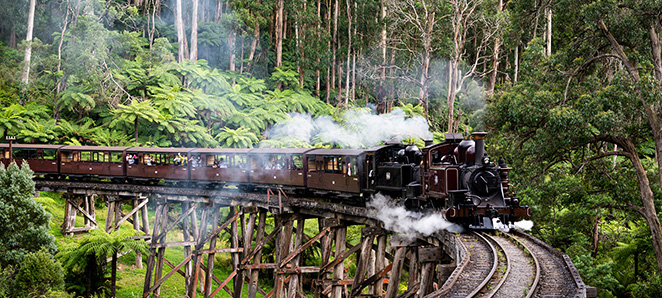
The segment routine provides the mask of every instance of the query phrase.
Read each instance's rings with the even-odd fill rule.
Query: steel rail
[[[481,233],[476,232],[472,232],[472,233],[485,242],[490,249],[491,249],[493,257],[493,263],[492,267],[490,271],[483,281],[470,293],[469,293],[468,297],[473,297],[477,295],[487,284],[493,276],[496,271],[498,264],[498,262],[496,250],[492,244],[486,238],[481,235]]]
[[[539,260],[530,248],[522,242],[518,240],[510,234],[505,234],[511,239],[523,247],[525,251],[527,251],[531,256],[534,261],[536,270],[535,271],[535,277],[533,282],[531,286],[527,292],[527,294],[526,298],[529,298],[533,296],[539,284],[541,272],[540,267]]]
[[[505,248],[498,242],[494,240],[492,236],[488,234],[485,235],[492,240],[504,253],[505,260],[506,266],[506,270],[502,277],[501,278],[500,282],[497,284],[492,292],[488,294],[488,298],[494,297],[494,296],[499,290],[505,282],[509,275],[511,271],[511,261],[509,256],[506,252]]]

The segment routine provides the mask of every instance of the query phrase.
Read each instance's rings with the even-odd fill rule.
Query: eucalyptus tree
[[[557,164],[569,161],[577,171],[586,170],[584,166],[608,157],[620,156],[629,161],[636,178],[639,201],[625,199],[620,202],[622,207],[635,211],[645,219],[651,233],[658,269],[662,274],[662,230],[655,206],[655,196],[662,182],[662,58],[659,32],[662,32],[659,16],[662,12],[658,4],[634,2],[621,6],[614,2],[605,1],[591,4],[575,3],[562,13],[572,15],[580,11],[585,18],[567,22],[567,28],[577,35],[566,44],[559,44],[560,51],[548,57],[544,43],[536,38],[524,55],[522,80],[498,97],[493,107],[492,124],[514,134],[517,141],[543,172]],[[659,183],[651,183],[649,176],[650,166],[655,167]],[[654,145],[650,153],[645,151],[647,141]]]
[[[390,20],[391,32],[395,35],[390,38],[397,40],[396,45],[401,51],[412,53],[416,58],[412,57],[417,63],[418,75],[407,74],[403,78],[412,83],[418,87],[418,101],[424,107],[426,120],[428,117],[428,92],[430,80],[429,72],[432,56],[444,45],[437,32],[441,29],[438,23],[445,19],[449,18],[450,14],[449,8],[447,3],[443,1],[411,0],[386,0],[385,6],[390,15]]]

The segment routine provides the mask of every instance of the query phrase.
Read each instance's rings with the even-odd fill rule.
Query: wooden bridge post
[[[194,222],[192,222],[191,217],[183,219],[182,224],[183,241],[188,242],[194,234],[191,234],[191,226],[195,226],[197,224]],[[184,273],[185,271],[185,288],[188,289],[192,281],[191,280],[193,267],[193,262],[188,262],[185,266]],[[181,212],[184,213],[188,211],[191,207],[189,201],[183,201],[181,204]],[[184,248],[185,258],[190,257],[192,253],[191,246],[185,246]]]
[[[234,278],[234,298],[240,298],[243,290],[244,279],[243,272],[239,267],[241,253],[237,251],[240,249],[239,236],[239,231],[237,222],[236,220],[231,223],[231,248],[238,250],[231,254],[233,269],[236,274]],[[244,214],[242,209],[240,213],[239,222],[241,227],[242,235],[246,236],[246,229],[244,219]],[[230,206],[230,213],[229,217],[234,216],[237,212],[237,208],[240,207]]]
[[[157,255],[162,252],[161,250],[166,248],[156,248],[158,243],[162,241],[165,242],[165,239],[161,239],[159,236],[160,231],[165,228],[163,222],[167,221],[167,200],[159,200],[156,207],[154,227],[150,248],[150,255],[148,255],[143,293],[143,297],[147,297],[150,293],[152,282],[152,276],[156,282],[160,279],[160,277],[162,266],[162,259]],[[158,287],[154,293],[158,298],[159,292]],[[164,208],[166,217],[163,216],[163,212]],[[160,263],[161,265],[159,270],[158,266]],[[161,260],[157,262],[157,258]]]
[[[361,246],[361,250],[358,254],[358,260],[355,273],[354,280],[352,284],[352,291],[351,296],[358,296],[360,293],[359,285],[361,285],[364,280],[368,265],[369,266],[372,249],[375,237],[374,228],[367,227],[362,229],[362,240],[360,244]]]
[[[380,271],[385,268],[386,250],[387,234],[377,236],[377,248],[375,256],[375,271]],[[372,295],[380,297],[384,294],[383,289],[383,282],[384,278],[382,277],[377,280],[374,286],[373,290]]]
[[[243,213],[249,213],[248,221],[244,225],[242,224],[243,247],[243,251],[240,255],[240,259],[242,260],[248,256],[251,252],[252,242],[254,232],[257,213],[257,208],[253,207],[242,207]],[[242,270],[239,268],[240,264],[237,264],[238,275],[241,274],[241,278],[235,279],[234,290],[235,288],[235,298],[241,297],[243,290],[245,279],[250,277],[252,274],[252,270]],[[249,285],[249,296],[250,294],[250,283]],[[256,246],[259,242],[256,239]],[[242,220],[243,222],[243,215]]]
[[[290,249],[292,240],[293,216],[287,214],[277,215],[277,221],[279,220],[283,222],[282,229],[278,236],[276,258],[276,264],[280,264],[290,253]],[[286,293],[285,282],[286,274],[280,272],[279,268],[276,268],[274,273],[275,277],[274,297],[286,297]]]
[[[432,292],[433,290],[433,285],[436,275],[435,271],[436,265],[443,257],[443,251],[440,247],[436,246],[428,246],[424,247],[418,247],[418,259],[422,264],[421,269],[420,288],[417,294],[417,297],[423,297]]]
[[[419,277],[419,270],[418,251],[418,247],[411,246],[409,250],[409,258],[408,283],[408,291],[411,291],[414,287],[418,285]]]
[[[72,193],[66,193],[64,196],[66,199],[65,213],[63,222],[60,228],[63,235],[68,236],[72,236],[77,232],[83,232],[98,228],[98,223],[96,220],[95,208],[94,204],[96,195],[91,195],[77,196]],[[75,227],[76,223],[76,218],[78,213],[81,213],[84,219],[84,227]]]
[[[392,266],[391,277],[389,281],[387,291],[385,297],[388,298],[392,298],[396,297],[399,287],[402,269],[406,260],[405,258],[407,251],[407,246],[409,246],[411,241],[406,238],[396,236],[392,236],[390,241],[391,247],[395,248],[395,254],[393,258],[393,262]]]
[[[345,286],[341,284],[344,278],[344,268],[345,270],[344,260],[336,265],[333,271],[333,279],[332,298],[342,298]],[[347,227],[343,225],[337,228],[335,234],[335,259],[341,258],[346,248],[346,237]]]
[[[213,270],[215,258],[215,253],[212,252],[216,247],[217,237],[213,236],[209,242],[209,248],[210,252],[207,257],[207,269],[205,273],[204,292],[204,297],[210,297],[211,291]],[[212,226],[211,231],[216,231],[218,225],[220,208],[216,204],[212,204],[212,211],[211,222]],[[205,222],[201,227],[199,238],[202,242],[206,237],[205,228],[207,224]],[[231,214],[227,217],[231,218],[234,214],[234,208],[230,206]],[[203,247],[199,247],[195,250],[201,249]]]
[[[267,213],[265,209],[261,209],[259,213],[259,217],[255,240],[255,248],[257,251],[253,259],[252,264],[255,265],[260,264],[262,255],[262,251],[261,247],[257,247],[262,241],[264,237],[265,233],[265,229]],[[254,270],[250,271],[250,276],[248,290],[248,298],[255,298],[257,293],[257,283],[259,275],[259,269]]]
[[[297,221],[295,238],[294,245],[290,247],[290,251],[294,251],[300,248],[304,237],[305,216],[297,215],[296,219]],[[299,271],[295,274],[290,275],[289,293],[288,297],[293,298],[298,297],[301,290],[301,272]],[[290,261],[292,268],[299,268],[300,262],[300,253]]]

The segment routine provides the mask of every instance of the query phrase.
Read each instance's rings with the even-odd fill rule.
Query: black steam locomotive
[[[48,179],[110,180],[117,183],[165,183],[180,185],[219,188],[231,185],[247,191],[259,191],[277,187],[293,194],[321,196],[336,200],[347,200],[363,202],[378,192],[402,201],[410,208],[442,212],[448,220],[476,229],[493,229],[492,220],[497,219],[506,225],[530,214],[530,208],[519,205],[518,198],[509,192],[508,168],[502,160],[496,164],[489,159],[484,149],[485,133],[473,133],[473,140],[464,140],[460,134],[446,134],[445,142],[438,144],[428,143],[422,150],[413,145],[405,145],[395,142],[369,149],[303,149],[281,148],[227,149],[81,146],[16,144],[12,148],[7,144],[0,144],[3,151],[1,161],[7,166],[12,159],[19,163],[28,162],[35,174]]]

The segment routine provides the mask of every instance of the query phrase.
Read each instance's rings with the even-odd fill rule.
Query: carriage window
[[[40,158],[39,154],[36,149],[14,149],[13,151],[15,159],[38,159]]]
[[[300,155],[295,155],[291,157],[291,162],[290,169],[295,170],[302,170],[303,168],[303,157]]]
[[[339,157],[330,157],[326,156],[328,157],[324,157],[324,168],[327,173],[337,173],[337,174],[341,173],[341,166],[339,162]]]
[[[57,151],[55,150],[44,150],[43,153],[43,159],[48,160],[56,160],[57,155]]]
[[[110,162],[115,163],[122,163],[122,152],[110,152]]]
[[[109,160],[108,154],[104,152],[92,151],[87,151],[83,152],[77,152],[74,156],[74,161],[91,162],[108,162]]]
[[[171,159],[168,153],[147,153],[142,156],[142,160],[141,162],[146,165],[167,165],[171,164]]]
[[[67,151],[69,152],[62,152],[61,155],[61,161],[64,162],[69,162],[76,161],[80,160],[79,152]]]
[[[225,154],[219,154],[215,155],[207,156],[206,166],[208,167],[221,168],[229,168],[234,167],[233,164],[233,159],[231,155]]]
[[[247,159],[245,155],[221,154],[207,156],[206,167],[222,168],[245,168]]]
[[[308,165],[308,172],[316,172],[318,169],[316,164],[316,160],[314,156],[308,156],[308,161],[307,159]]]

